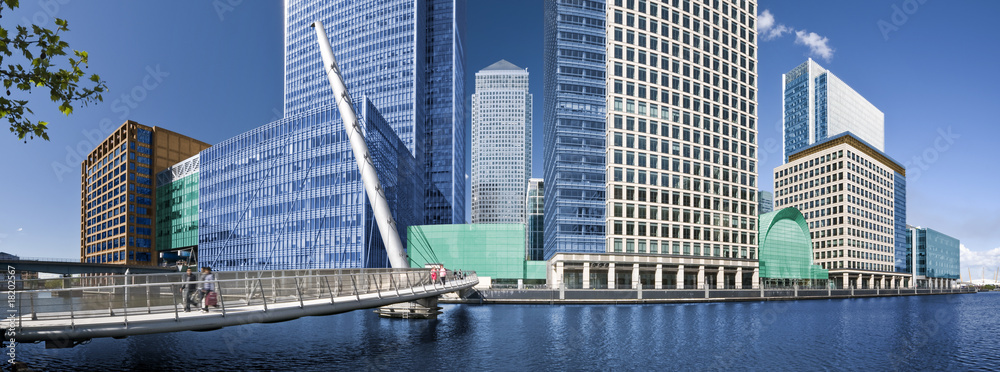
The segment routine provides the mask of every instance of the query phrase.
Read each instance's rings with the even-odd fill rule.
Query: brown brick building
[[[87,156],[81,166],[81,262],[151,265],[157,265],[157,255],[155,247],[155,216],[156,194],[155,175],[166,168],[192,156],[209,147],[207,143],[161,128],[147,126],[128,120],[110,135]]]

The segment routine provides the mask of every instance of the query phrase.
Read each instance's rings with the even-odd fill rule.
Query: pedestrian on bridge
[[[210,267],[205,266],[202,270],[202,275],[201,279],[202,283],[201,291],[204,297],[202,312],[209,312],[209,306],[213,306],[218,307],[217,302],[217,295],[215,291],[215,278],[211,271]]]
[[[182,285],[181,291],[183,292],[183,296],[185,303],[185,312],[190,312],[191,308],[191,304],[197,302],[194,298],[195,294],[197,290],[197,276],[193,273],[191,268],[188,267],[183,277],[183,282],[187,284]]]
[[[446,285],[446,281],[447,271],[444,267],[443,264],[439,269],[439,275],[442,285]]]
[[[431,280],[432,284],[436,284],[437,282],[438,274],[438,270],[436,266],[433,266],[430,271]]]

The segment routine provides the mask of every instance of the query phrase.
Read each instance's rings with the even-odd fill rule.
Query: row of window
[[[612,251],[618,253],[644,253],[701,256],[719,257],[726,258],[757,259],[756,248],[752,246],[733,246],[726,244],[716,244],[697,242],[636,239],[613,238],[612,245]]]

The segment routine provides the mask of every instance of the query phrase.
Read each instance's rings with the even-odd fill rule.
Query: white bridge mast
[[[315,28],[323,61],[323,66],[333,90],[341,118],[345,126],[353,153],[357,162],[365,191],[372,208],[392,268],[408,268],[409,264],[398,232],[382,187],[378,178],[363,134],[360,129],[358,118],[335,59],[327,36],[321,21],[316,21],[310,25]]]

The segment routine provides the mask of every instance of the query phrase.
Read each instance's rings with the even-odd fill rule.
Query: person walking
[[[204,299],[202,311],[206,313],[209,311],[209,306],[217,306],[216,302],[217,300],[217,295],[215,291],[215,278],[211,271],[211,268],[206,266],[202,268],[201,287],[201,291],[204,296]]]
[[[184,306],[185,312],[191,312],[191,304],[198,302],[194,298],[197,288],[197,275],[193,273],[190,267],[188,267],[185,274],[183,274],[182,282],[187,284],[183,284],[181,290],[183,294],[185,308]]]
[[[431,281],[432,284],[437,284],[438,273],[437,272],[437,267],[435,266],[433,266],[430,271]]]
[[[442,285],[446,285],[446,281],[447,271],[444,267],[443,264],[439,269],[439,276],[441,280],[442,284]]]

